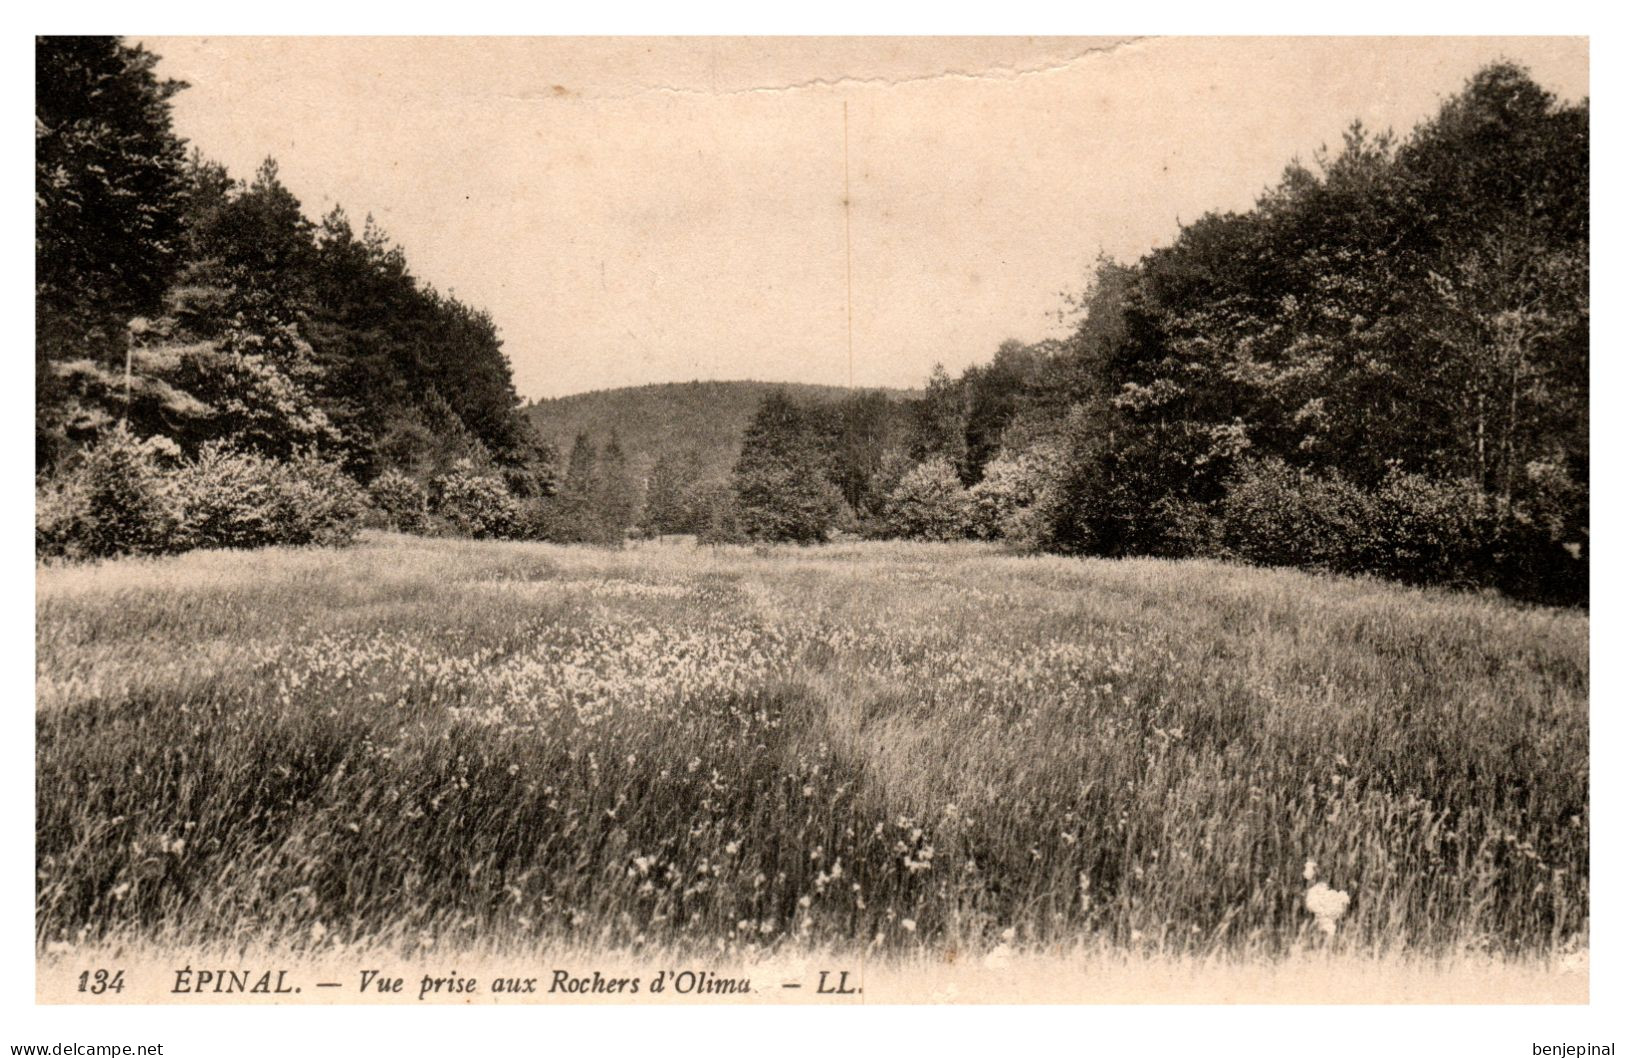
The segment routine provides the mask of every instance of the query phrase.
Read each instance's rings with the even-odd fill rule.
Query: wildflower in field
[[[888,623],[840,593],[800,593],[800,574],[781,585],[764,571],[746,592],[728,588],[714,606],[693,583],[682,584],[694,608],[639,611],[631,601],[677,597],[668,578],[653,593],[599,571],[610,559],[582,552],[590,577],[512,582],[526,608],[562,592],[596,599],[594,609],[503,620],[494,646],[478,645],[459,625],[485,621],[476,607],[377,634],[269,629],[287,642],[268,649],[252,675],[266,683],[262,708],[221,712],[199,697],[175,734],[186,740],[198,723],[258,727],[266,711],[296,720],[338,702],[381,736],[346,757],[364,774],[335,773],[322,826],[341,837],[368,834],[340,846],[362,871],[422,838],[424,853],[456,848],[471,812],[490,813],[490,830],[533,843],[536,851],[481,844],[471,857],[428,856],[438,874],[415,869],[407,881],[420,903],[478,890],[478,918],[445,922],[448,940],[512,921],[548,944],[564,929],[614,945],[673,942],[737,954],[808,944],[884,943],[894,927],[905,946],[928,937],[887,904],[947,925],[967,905],[988,916],[981,959],[994,968],[1018,959],[1015,941],[1090,936],[1157,945],[1129,925],[1191,944],[1190,897],[1246,880],[1255,843],[1288,847],[1331,795],[1349,848],[1388,818],[1425,837],[1392,870],[1436,870],[1448,882],[1451,841],[1474,849],[1479,836],[1445,830],[1430,802],[1391,796],[1356,768],[1307,794],[1281,785],[1267,761],[1231,770],[1218,742],[1196,740],[1181,727],[1214,711],[1203,651],[1186,649],[1184,632],[1107,619],[1088,638],[1075,635],[1077,594],[1043,582],[1022,599],[1034,613],[1054,609],[1051,622],[933,621],[942,597],[976,601],[940,570],[900,578]],[[142,896],[152,908],[188,907],[174,856],[229,870],[233,830],[212,824],[204,837],[187,824],[185,840],[142,830],[103,878],[131,880],[103,897],[110,920]],[[1552,853],[1584,846],[1588,816],[1562,814],[1554,825],[1578,831],[1527,839],[1492,828],[1487,848],[1519,857],[1517,890],[1531,909],[1507,929],[1531,929],[1560,892],[1574,910],[1585,897],[1584,856],[1555,860]],[[78,887],[56,884],[69,848],[42,859],[42,937],[74,937]],[[1099,761],[1138,752],[1147,708],[1163,741],[1191,747],[1125,787]],[[1305,907],[1322,936],[1333,936],[1352,903],[1301,860]],[[1274,945],[1278,907],[1259,890],[1225,936]],[[343,923],[346,944],[398,921],[344,903],[321,911]],[[560,893],[508,870],[548,871],[570,861],[586,864],[581,878],[617,875],[615,886],[575,885],[567,868]],[[388,812],[343,816],[369,783],[399,781]],[[1361,917],[1398,918],[1402,937],[1414,936],[1405,903],[1384,905],[1375,877]],[[1222,773],[1237,796],[1167,800]],[[802,710],[778,690],[804,683],[837,709]],[[498,801],[465,793],[506,769],[514,796]],[[1137,837],[1154,817],[1168,826],[1161,850]],[[321,943],[308,903],[295,940]],[[294,779],[294,770],[268,755],[266,778]],[[195,807],[181,802],[152,817],[173,819]],[[1097,907],[1087,867],[1104,875]],[[763,916],[783,918],[785,938]],[[879,737],[896,724],[906,738]]]
[[[1348,892],[1332,889],[1322,881],[1313,885],[1305,895],[1305,908],[1315,915],[1317,927],[1329,937],[1335,934],[1338,921],[1346,911],[1350,901]]]

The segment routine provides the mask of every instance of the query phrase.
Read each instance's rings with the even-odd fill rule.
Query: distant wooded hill
[[[585,432],[601,447],[615,430],[636,476],[645,477],[662,452],[679,455],[690,448],[699,456],[707,478],[727,478],[739,454],[742,434],[766,394],[781,389],[800,405],[834,401],[856,392],[881,392],[899,401],[917,398],[921,391],[878,388],[864,390],[838,386],[748,381],[694,381],[603,390],[528,403],[524,410],[540,434],[566,454],[577,434]]]

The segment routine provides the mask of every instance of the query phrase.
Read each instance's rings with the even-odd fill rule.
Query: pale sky
[[[1337,142],[1351,119],[1405,133],[1483,64],[1503,56],[1525,64],[1546,88],[1571,101],[1589,94],[1588,43],[1578,38],[1159,38],[1120,43],[1052,38],[821,40],[806,39],[258,38],[143,38],[164,59],[159,72],[193,84],[174,100],[178,133],[243,178],[269,153],[313,220],[340,202],[356,222],[371,212],[422,278],[493,315],[522,394],[530,399],[647,382],[732,379],[917,387],[939,360],[952,372],[990,358],[1000,341],[1055,335],[1062,292],[1079,290],[1098,251],[1132,260],[1207,210],[1246,209],[1291,159]],[[848,363],[848,222],[852,364]]]

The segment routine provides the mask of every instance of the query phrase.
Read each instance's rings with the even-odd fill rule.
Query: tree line
[[[414,489],[422,493],[423,517],[453,524],[485,523],[487,511],[461,511],[457,503],[491,500],[516,519],[556,491],[556,457],[523,415],[497,328],[488,315],[420,280],[370,216],[358,228],[340,206],[312,222],[269,158],[246,180],[185,146],[172,127],[170,100],[186,85],[156,76],[157,55],[113,37],[44,37],[36,39],[36,471],[41,484],[39,538],[42,551],[71,554],[170,549],[207,543],[296,541],[312,534],[293,525],[299,490],[324,482],[333,521],[311,532],[339,536],[370,508],[370,485],[411,519]],[[180,499],[183,492],[242,492],[246,475],[257,484],[236,510],[221,514],[238,527],[224,537],[189,530],[200,515]]]
[[[1029,548],[1090,555],[1206,556],[1503,590],[1522,597],[1583,602],[1589,587],[1589,101],[1563,104],[1512,63],[1489,65],[1404,138],[1351,125],[1339,148],[1290,165],[1249,211],[1206,214],[1133,263],[1101,259],[1062,339],[1004,343],[990,360],[952,377],[939,366],[918,398],[863,391],[809,402],[770,392],[746,429],[731,476],[719,476],[678,445],[658,453],[645,480],[614,433],[580,436],[561,459],[523,415],[497,329],[489,316],[420,280],[370,217],[357,227],[340,207],[312,222],[269,159],[247,180],[188,149],[171,128],[170,98],[185,86],[155,76],[156,56],[114,37],[36,40],[36,392],[37,536],[42,554],[82,555],[344,539],[366,520],[400,530],[616,544],[633,531],[694,533],[704,540],[818,541],[835,536],[996,539]]]
[[[1589,562],[1589,102],[1562,104],[1513,63],[1488,65],[1404,139],[1351,125],[1339,149],[1297,162],[1245,212],[1211,213],[1181,228],[1177,239],[1131,263],[1102,259],[1087,290],[1071,305],[1075,326],[1065,340],[1004,344],[991,361],[951,377],[939,369],[884,443],[858,461],[829,444],[876,436],[853,419],[850,434],[809,426],[822,412],[766,401],[752,426],[733,480],[743,534],[772,539],[820,539],[842,520],[831,487],[870,532],[927,538],[992,537],[1068,554],[1206,556],[1387,576],[1417,583],[1493,586],[1523,597],[1575,602],[1587,597]]]

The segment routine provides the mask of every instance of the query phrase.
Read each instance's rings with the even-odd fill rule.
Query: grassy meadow
[[[1205,562],[1101,561],[1011,555],[981,544],[852,543],[814,548],[704,548],[669,542],[610,550],[370,535],[350,550],[216,551],[37,571],[37,939],[41,954],[113,946],[322,951],[659,951],[745,961],[822,950],[925,963],[965,955],[987,965],[1039,951],[1170,961],[1323,956],[1496,961],[1539,968],[1585,952],[1588,926],[1588,616],[1516,605],[1496,598]],[[1310,875],[1350,899],[1333,933],[1305,907]]]

